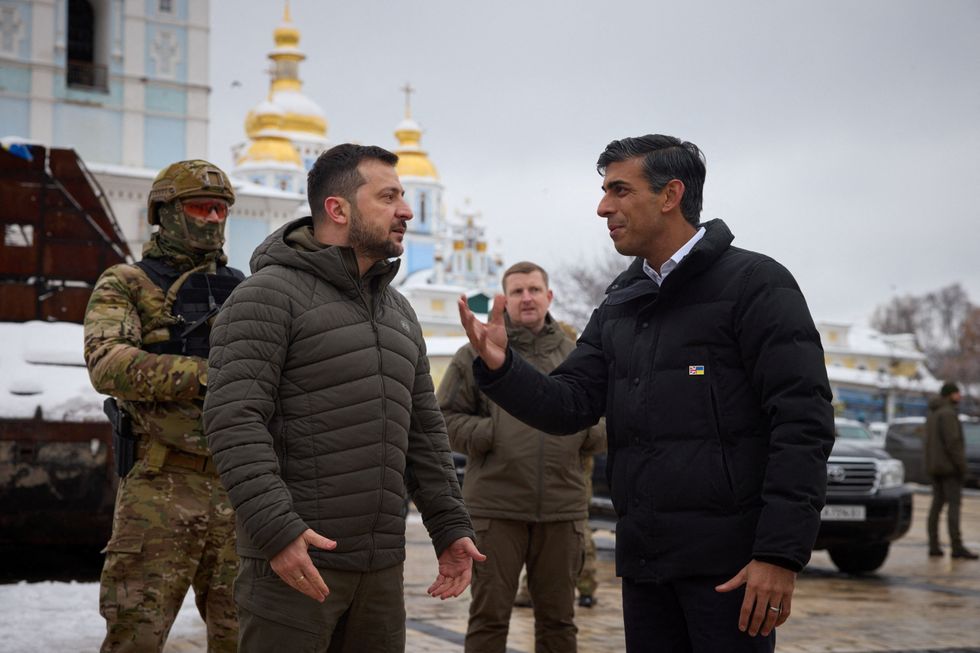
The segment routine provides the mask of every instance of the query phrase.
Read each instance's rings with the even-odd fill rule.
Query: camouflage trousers
[[[102,652],[142,652],[161,651],[189,587],[193,586],[198,610],[206,625],[209,652],[233,652],[237,650],[238,625],[232,589],[239,564],[235,548],[234,514],[227,495],[216,475],[179,469],[148,470],[142,459],[120,483],[116,499],[112,536],[105,550],[106,556],[101,578],[100,612],[107,622],[107,634],[102,646]]]
[[[585,538],[585,554],[584,563],[576,581],[576,586],[580,596],[594,596],[598,585],[596,577],[596,569],[597,551],[592,530],[588,527],[588,520],[585,520],[584,526]]]

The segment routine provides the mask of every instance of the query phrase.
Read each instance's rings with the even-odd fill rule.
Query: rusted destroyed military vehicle
[[[92,389],[82,355],[82,323],[88,298],[100,273],[110,265],[131,260],[131,255],[101,188],[73,150],[18,144],[0,147],[0,223],[4,237],[0,246],[0,547],[68,548],[96,551],[108,541],[117,479],[113,465],[110,426],[102,410],[103,398]]]

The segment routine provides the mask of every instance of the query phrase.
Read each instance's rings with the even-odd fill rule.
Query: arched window
[[[68,86],[107,91],[107,67],[98,61],[97,40],[97,13],[89,0],[68,0],[68,19],[67,78]]]
[[[425,225],[427,221],[427,194],[423,192],[420,193],[419,210],[419,216],[421,225]]]
[[[68,61],[73,62],[86,63],[90,64],[94,63],[95,40],[95,15],[91,3],[87,0],[69,0],[68,5]]]

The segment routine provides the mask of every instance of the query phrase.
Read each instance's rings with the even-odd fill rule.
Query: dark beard
[[[380,260],[400,257],[404,246],[387,238],[388,231],[381,234],[372,232],[365,224],[356,208],[352,204],[352,209],[349,236],[350,245],[358,255],[374,260]]]

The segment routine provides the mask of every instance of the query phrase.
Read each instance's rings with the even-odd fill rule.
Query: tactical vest
[[[210,323],[236,286],[244,280],[244,273],[234,268],[218,265],[216,275],[199,272],[187,276],[177,290],[172,306],[171,314],[177,319],[175,324],[169,327],[170,337],[167,341],[143,345],[142,349],[151,353],[186,355],[207,358],[209,353]],[[172,286],[183,274],[160,260],[149,258],[135,263],[165,294],[169,294]]]

